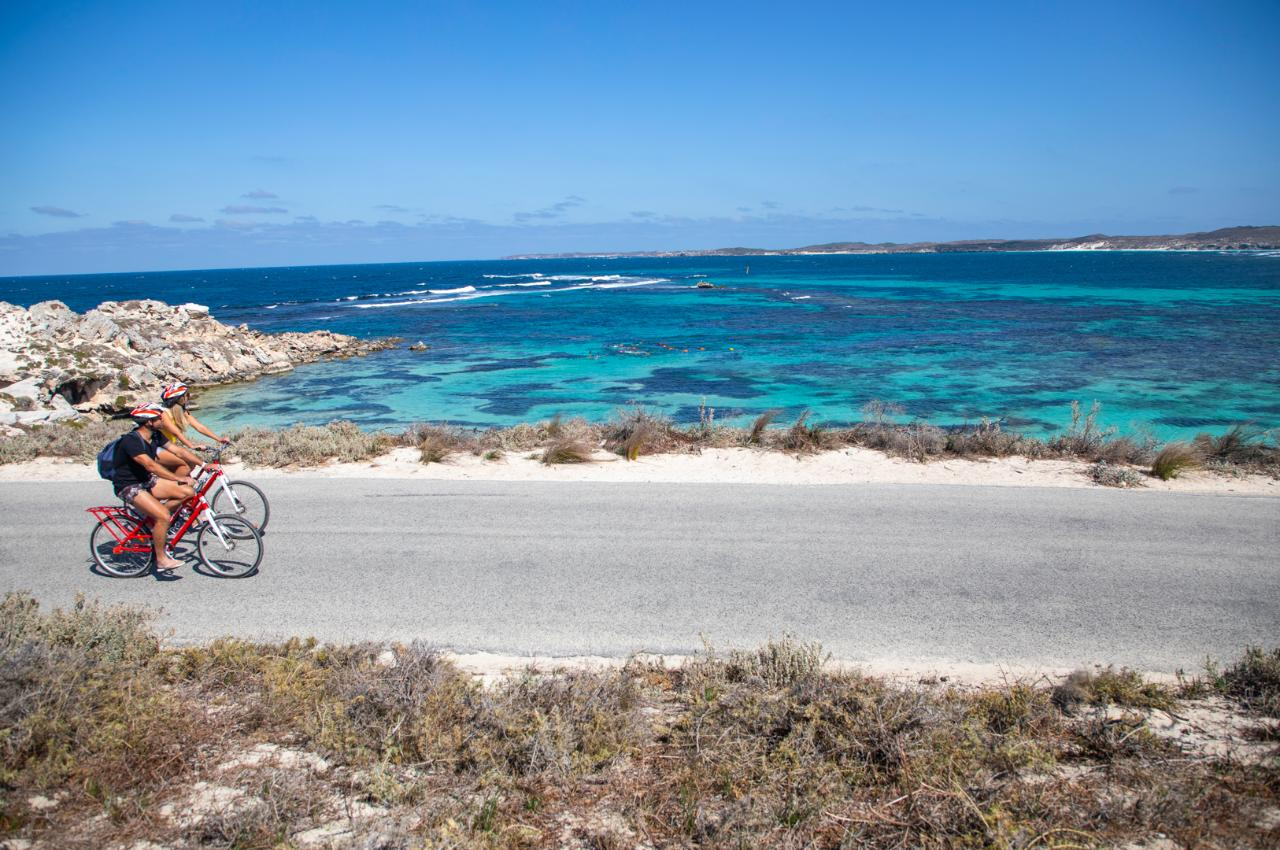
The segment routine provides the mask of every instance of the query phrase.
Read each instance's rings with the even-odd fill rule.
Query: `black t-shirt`
[[[134,460],[135,456],[146,455],[155,461],[157,453],[156,441],[145,441],[136,429],[126,434],[120,439],[115,452],[115,474],[113,480],[117,494],[129,485],[143,483],[149,480],[151,474],[141,464]]]

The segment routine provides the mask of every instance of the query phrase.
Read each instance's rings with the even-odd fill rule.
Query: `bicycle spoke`
[[[139,530],[137,522],[127,517],[117,517],[112,521],[119,524],[117,528],[109,528],[107,522],[100,521],[91,532],[90,541],[91,554],[98,567],[109,575],[121,578],[131,578],[143,575],[150,571],[154,557],[149,534],[145,534],[145,529]],[[129,536],[123,544],[113,535],[112,530],[121,531]]]
[[[269,504],[261,489],[249,482],[236,480],[228,480],[219,483],[213,488],[211,504],[215,512],[239,516],[257,528],[260,532],[265,530],[270,514]]]
[[[261,536],[247,520],[233,514],[212,514],[197,535],[197,552],[201,560],[210,571],[225,577],[244,577],[255,573],[264,554]]]

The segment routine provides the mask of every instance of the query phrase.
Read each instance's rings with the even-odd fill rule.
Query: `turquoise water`
[[[271,331],[325,328],[365,336],[396,335],[431,345],[429,352],[389,351],[364,358],[316,364],[244,385],[203,391],[201,415],[219,427],[351,419],[374,429],[430,419],[468,426],[503,425],[561,415],[600,419],[634,403],[693,422],[702,403],[715,408],[717,420],[739,422],[774,407],[794,416],[806,408],[828,425],[854,421],[871,398],[896,402],[906,414],[946,425],[999,417],[1012,427],[1047,435],[1068,423],[1070,401],[1102,402],[1104,422],[1170,439],[1249,420],[1264,428],[1280,428],[1280,257],[1269,253],[1038,253],[509,261],[235,270],[0,280],[0,298],[25,304],[54,297],[82,310],[108,298],[147,297],[210,304],[219,319]]]

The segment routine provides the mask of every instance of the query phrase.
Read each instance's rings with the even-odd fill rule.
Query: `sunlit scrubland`
[[[783,639],[750,651],[705,651],[677,667],[637,657],[620,667],[523,672],[486,686],[425,645],[326,645],[299,639],[271,645],[225,639],[201,646],[169,647],[159,638],[146,611],[81,602],[68,611],[43,612],[29,597],[9,595],[0,606],[0,723],[4,751],[0,785],[0,834],[67,848],[124,845],[143,837],[158,846],[233,847],[529,848],[558,847],[1104,847],[1164,834],[1180,846],[1274,847],[1280,794],[1274,717],[1280,704],[1280,651],[1251,650],[1241,661],[1169,687],[1124,670],[1085,670],[1062,682],[1017,681],[968,690],[941,683],[891,682],[832,667],[818,645]],[[1252,755],[1214,753],[1181,736],[1158,733],[1162,723],[1209,706],[1244,722]]]
[[[1166,480],[1197,468],[1228,475],[1258,473],[1280,478],[1280,448],[1273,435],[1240,424],[1219,435],[1201,434],[1192,441],[1162,444],[1148,435],[1125,435],[1098,425],[1099,405],[1086,411],[1073,403],[1070,426],[1049,438],[1027,436],[989,420],[970,426],[942,428],[920,421],[899,422],[903,411],[891,404],[873,401],[864,407],[862,421],[850,427],[827,427],[806,411],[788,423],[779,421],[779,411],[765,411],[748,427],[726,426],[716,421],[714,409],[703,408],[698,424],[678,425],[663,416],[638,408],[626,408],[604,423],[556,417],[543,422],[490,429],[469,429],[425,422],[396,433],[364,431],[351,422],[336,421],[323,426],[298,425],[279,430],[250,427],[234,432],[235,456],[252,466],[295,467],[369,460],[398,447],[417,447],[422,463],[442,463],[462,453],[497,461],[510,454],[532,457],[549,464],[589,462],[597,450],[631,461],[647,455],[700,452],[705,449],[738,447],[803,455],[855,446],[922,463],[945,458],[983,459],[1018,456],[1034,459],[1069,459],[1091,463],[1088,474],[1096,483],[1121,487],[1141,486],[1152,477]],[[22,462],[44,455],[86,461],[125,426],[117,422],[51,424],[0,440],[0,463]]]

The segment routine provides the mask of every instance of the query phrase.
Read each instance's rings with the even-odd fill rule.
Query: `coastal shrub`
[[[1248,647],[1242,657],[1223,672],[1221,678],[1221,690],[1227,695],[1238,700],[1251,709],[1272,717],[1280,717],[1280,646],[1267,651],[1259,647]]]
[[[699,402],[698,415],[698,423],[689,429],[689,437],[692,442],[707,445],[719,445],[725,442],[726,433],[733,430],[716,424],[716,407],[707,405],[705,397]]]
[[[871,399],[862,405],[860,409],[863,424],[874,426],[878,428],[884,428],[895,424],[896,417],[903,415],[905,410],[901,405],[879,399]]]
[[[942,453],[946,445],[946,432],[941,429],[923,422],[916,421],[910,424],[900,431],[902,442],[896,453],[920,463],[924,463],[931,457]]]
[[[985,457],[1005,457],[1015,455],[1027,455],[1033,443],[1021,434],[1004,430],[999,423],[983,419],[979,424],[970,428],[953,429],[946,432],[944,449],[946,453],[962,457],[972,456]]]
[[[149,612],[130,606],[104,606],[78,597],[71,608],[46,612],[28,595],[8,593],[0,604],[0,742],[3,753],[0,786],[36,790],[78,787],[108,810],[124,810],[135,803],[128,792],[141,787],[155,787],[193,762],[200,742],[207,736],[198,728],[200,709],[183,693],[162,689],[153,664],[160,650]]]
[[[1280,478],[1280,446],[1273,442],[1268,443],[1268,433],[1246,424],[1236,424],[1218,437],[1203,433],[1195,436],[1192,445],[1212,467],[1219,468],[1237,467],[1270,474]]]
[[[801,641],[790,635],[780,639],[772,640],[753,650],[733,649],[726,654],[718,653],[710,646],[704,647],[704,651],[687,664],[688,672],[695,672],[702,677],[727,682],[759,681],[771,687],[787,688],[812,680],[821,675],[831,657],[818,642]]]
[[[483,433],[480,438],[480,443],[484,446],[509,451],[521,452],[535,449],[544,444],[549,439],[542,425],[536,424],[521,423],[511,427],[490,429]]]
[[[491,429],[480,435],[477,441],[482,448],[497,448],[511,452],[526,452],[543,447],[557,440],[575,440],[597,445],[601,443],[603,426],[592,424],[581,418],[565,419],[558,415],[551,419],[537,423],[523,423],[508,427]]]
[[[1105,441],[1098,445],[1089,459],[1099,462],[1113,464],[1141,464],[1151,462],[1153,445],[1139,443],[1131,437],[1119,437]]]
[[[1144,487],[1146,483],[1144,476],[1136,470],[1129,467],[1111,464],[1104,460],[1100,460],[1090,466],[1087,472],[1088,476],[1093,482],[1103,486],[1123,488]]]
[[[38,457],[62,457],[87,463],[92,462],[103,446],[115,439],[133,426],[129,420],[110,420],[104,421],[79,419],[49,423],[27,427],[20,426],[21,434],[0,439],[0,464],[28,462]]]
[[[809,422],[810,411],[805,410],[798,416],[796,421],[779,437],[778,446],[785,451],[796,453],[813,453],[833,448],[839,443],[829,430],[818,424]]]
[[[843,433],[843,440],[850,444],[881,451],[893,457],[900,457],[923,463],[947,450],[949,437],[944,430],[919,421],[914,421],[906,425],[879,425],[872,423],[862,423]]]
[[[602,670],[565,670],[549,675],[530,670],[523,675],[506,679],[486,695],[480,729],[491,730],[489,747],[476,757],[483,763],[519,777],[544,775],[562,780],[593,773],[637,751],[646,736],[639,710],[639,683],[627,670],[606,669]]]
[[[1175,478],[1184,472],[1200,468],[1202,464],[1202,458],[1194,446],[1184,442],[1174,442],[1165,445],[1156,455],[1152,463],[1151,474],[1165,481]]]
[[[592,446],[582,441],[574,439],[558,439],[546,447],[539,456],[540,462],[545,465],[572,464],[587,463],[592,461],[594,452]]]
[[[406,432],[406,438],[412,438],[419,453],[420,462],[424,464],[443,463],[453,454],[466,449],[471,441],[456,429],[437,426],[419,425]]]
[[[642,408],[632,408],[623,411],[601,426],[600,430],[605,448],[632,461],[637,459],[642,454],[664,453],[674,450],[682,443],[682,437],[667,417],[651,413]]]
[[[235,454],[245,463],[254,466],[280,467],[291,466],[317,466],[331,462],[358,462],[376,457],[393,447],[395,439],[385,434],[362,431],[354,422],[338,420],[319,427],[299,424],[280,430],[252,427],[239,430],[229,435],[234,444]]]
[[[1096,423],[1102,407],[1100,402],[1094,401],[1086,414],[1078,401],[1074,400],[1071,403],[1071,421],[1065,432],[1050,439],[1047,444],[1050,450],[1061,456],[1076,457],[1089,460],[1097,459],[1098,450],[1115,435],[1115,428],[1104,429]]]
[[[324,644],[307,638],[265,643],[228,639],[174,648],[162,647],[146,611],[82,602],[63,612],[45,612],[30,597],[9,595],[0,604],[0,835],[38,846],[131,847],[141,834],[161,846],[266,847],[310,844],[303,831],[353,825],[333,846],[500,848],[555,846],[618,847],[1105,847],[1133,845],[1159,831],[1180,846],[1263,847],[1271,836],[1255,826],[1280,800],[1272,767],[1161,742],[1143,720],[1146,710],[1174,705],[1171,693],[1128,670],[1101,669],[1077,674],[1054,690],[1034,680],[970,687],[890,681],[832,667],[820,645],[786,637],[753,649],[705,650],[676,665],[634,657],[621,666],[523,670],[485,685],[430,645]],[[1280,692],[1280,651],[1252,650],[1219,677],[1218,691],[1253,700]],[[198,818],[190,801],[214,789],[230,795]],[[1124,704],[1125,716],[1069,708]]]
[[[1085,703],[1097,706],[1113,705],[1131,708],[1150,709],[1168,709],[1174,706],[1174,695],[1172,690],[1159,684],[1148,681],[1138,672],[1122,668],[1118,670],[1109,665],[1094,671],[1079,670],[1072,673],[1053,690],[1053,701],[1065,710],[1076,704]]]

